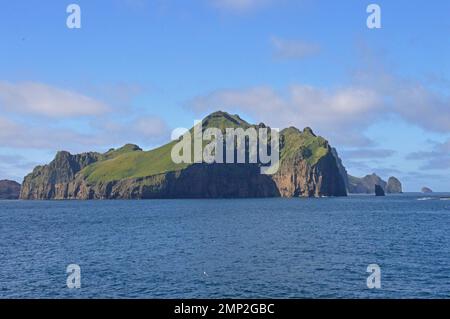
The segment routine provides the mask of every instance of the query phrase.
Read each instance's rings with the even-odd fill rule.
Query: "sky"
[[[358,176],[376,173],[385,179],[393,175],[401,179],[405,191],[418,191],[424,186],[440,191],[450,191],[450,2],[446,0],[407,0],[386,1],[340,0],[72,0],[16,0],[2,3],[0,10],[0,179],[11,179],[21,182],[34,166],[50,162],[59,149],[75,153],[87,151],[104,151],[131,142],[149,150],[166,142],[175,128],[193,126],[195,120],[217,110],[229,111],[253,123],[262,122],[276,128],[308,126],[336,147],[349,173]],[[367,6],[373,3],[381,8],[381,28],[369,29],[367,25]],[[66,8],[75,3],[81,8],[81,28],[68,28]]]

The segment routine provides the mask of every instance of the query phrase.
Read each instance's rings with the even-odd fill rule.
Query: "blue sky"
[[[407,191],[416,191],[425,185],[439,191],[450,190],[448,179],[450,172],[450,28],[450,2],[443,0],[424,1],[298,0],[127,0],[31,1],[18,0],[0,5],[0,179],[8,178],[20,181],[35,165],[49,162],[60,149],[78,152],[91,150],[102,151],[131,141],[147,149],[167,141],[173,128],[193,126],[193,121],[219,109],[237,113],[250,122],[264,122],[274,127],[282,128],[292,125],[299,127],[310,126],[337,148],[349,172],[357,177],[376,172],[384,178],[394,175],[401,179]],[[381,6],[382,29],[368,29],[366,8],[371,2]],[[66,8],[72,2],[81,7],[81,29],[68,29]]]

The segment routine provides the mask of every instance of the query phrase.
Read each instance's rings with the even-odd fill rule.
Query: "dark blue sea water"
[[[99,201],[83,202],[73,201],[43,202],[9,201],[0,202],[0,298],[32,297],[57,298],[107,297],[118,298],[219,298],[223,297],[316,298],[419,298],[450,297],[450,201],[440,199],[435,195],[429,199],[419,193],[382,198],[355,196],[346,198],[307,199],[190,200],[116,201]],[[81,266],[81,289],[68,289],[66,285],[66,266],[74,263]],[[381,289],[371,290],[366,287],[367,266],[374,263],[381,267]]]

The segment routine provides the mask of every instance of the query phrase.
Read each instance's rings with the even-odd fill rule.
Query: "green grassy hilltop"
[[[163,173],[182,170],[191,164],[174,164],[171,158],[171,153],[172,147],[179,141],[173,141],[153,150],[147,151],[143,151],[138,147],[132,144],[128,144],[121,148],[116,150],[111,150],[103,155],[101,160],[84,168],[81,172],[90,183],[114,181],[129,178],[135,178],[151,176]],[[280,137],[283,142],[280,148],[280,159],[283,160],[295,156],[300,152],[305,159],[312,165],[313,165],[328,152],[328,142],[321,137],[315,136],[311,129],[307,128],[302,132],[295,128],[291,127],[280,132]],[[224,112],[216,112],[206,117],[202,122],[203,130],[210,128],[217,128],[225,132],[225,128],[240,128],[247,129],[251,127],[257,127],[246,122],[236,115],[231,115]]]

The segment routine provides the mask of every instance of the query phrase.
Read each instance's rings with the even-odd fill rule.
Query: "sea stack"
[[[423,193],[427,193],[425,194],[432,193],[434,192],[429,188],[427,187],[423,187],[421,191]]]
[[[379,185],[375,185],[375,195],[379,197],[385,196],[385,193],[383,188],[381,188],[383,187]]]
[[[390,194],[399,194],[403,193],[402,186],[401,182],[395,177],[390,177],[387,183],[386,190],[387,193]]]

